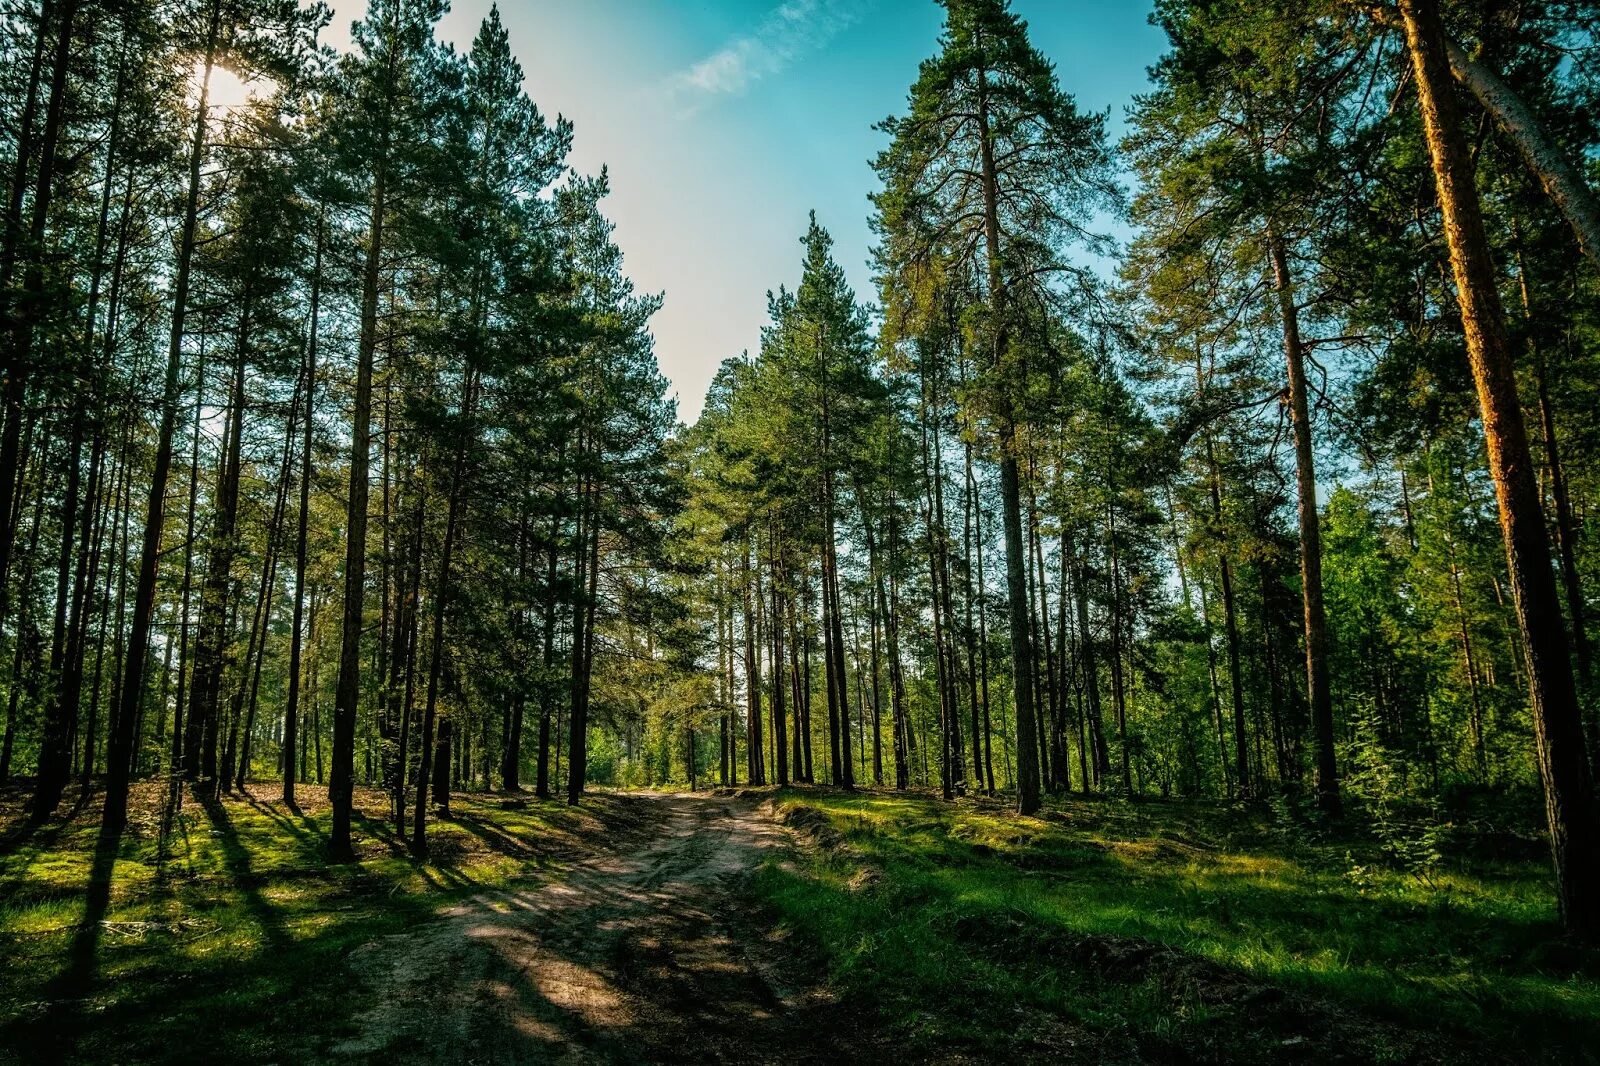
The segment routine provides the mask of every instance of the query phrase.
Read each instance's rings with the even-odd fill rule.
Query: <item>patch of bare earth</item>
[[[591,856],[511,890],[481,893],[408,932],[372,942],[352,953],[351,967],[375,994],[375,1007],[356,1019],[356,1032],[332,1050],[344,1060],[423,1063],[778,1062],[838,1060],[847,1046],[861,1049],[860,1016],[832,999],[743,901],[742,884],[751,871],[787,842],[787,833],[747,798],[652,795],[632,797],[657,828],[620,853]]]

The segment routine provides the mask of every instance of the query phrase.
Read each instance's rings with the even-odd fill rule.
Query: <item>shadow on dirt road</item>
[[[533,879],[514,890],[480,894],[408,932],[369,943],[351,955],[352,969],[377,992],[377,1005],[356,1020],[357,1033],[332,1049],[343,1060],[422,1063],[799,1062],[848,1059],[844,1041],[859,1052],[863,1018],[839,1005],[784,949],[745,901],[742,884],[761,862],[787,845],[786,833],[749,798],[654,794],[632,797],[648,807],[657,831],[627,852],[588,858],[552,876]]]

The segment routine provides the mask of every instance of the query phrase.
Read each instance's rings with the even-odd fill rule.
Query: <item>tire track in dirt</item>
[[[478,894],[410,931],[371,942],[351,954],[351,969],[377,993],[377,1005],[356,1019],[356,1033],[332,1049],[344,1061],[492,1064],[534,1063],[838,1061],[847,1035],[859,1050],[859,1020],[803,976],[810,968],[789,956],[744,901],[741,889],[750,872],[787,843],[786,831],[749,799],[657,794],[636,796],[657,820],[657,832],[627,852],[588,858],[555,875],[530,880],[515,889]]]

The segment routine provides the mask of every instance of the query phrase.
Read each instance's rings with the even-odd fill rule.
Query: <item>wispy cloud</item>
[[[673,97],[691,113],[707,99],[719,95],[736,95],[763,78],[781,72],[803,56],[819,48],[855,22],[870,4],[864,0],[788,0],[768,13],[751,32],[730,39],[717,50],[668,79]]]

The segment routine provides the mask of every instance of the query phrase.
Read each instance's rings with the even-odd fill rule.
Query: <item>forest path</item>
[[[655,830],[629,851],[586,858],[549,876],[538,875],[516,888],[477,895],[408,932],[369,943],[352,954],[351,965],[378,993],[378,1004],[357,1020],[358,1033],[334,1048],[335,1054],[350,1060],[483,1064],[515,1063],[839,1061],[840,1043],[861,1019],[842,1026],[844,1011],[823,989],[803,983],[809,967],[792,959],[746,902],[740,888],[750,872],[787,842],[786,832],[750,798],[634,793]]]

